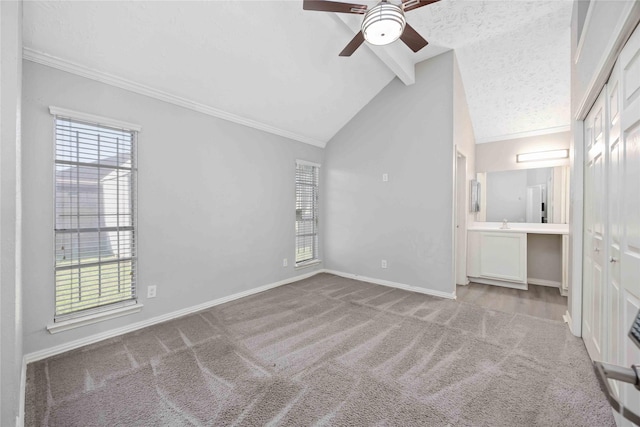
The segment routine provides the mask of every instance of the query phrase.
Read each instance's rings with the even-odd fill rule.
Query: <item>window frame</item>
[[[295,213],[296,217],[294,223],[294,262],[295,268],[302,268],[318,264],[321,262],[319,254],[320,250],[320,238],[319,213],[320,209],[319,204],[320,178],[321,164],[299,159],[296,159],[295,168],[294,191],[294,197]],[[314,209],[315,231],[313,235],[314,241],[312,248],[313,253],[310,259],[303,260],[298,262],[297,260],[298,246],[298,233],[295,224],[297,224],[298,184],[297,170],[299,166],[306,166],[316,168],[317,180],[315,183],[315,205]]]
[[[53,283],[54,287],[53,314],[53,324],[46,327],[50,332],[54,333],[103,320],[120,316],[140,311],[143,306],[139,301],[138,270],[138,259],[137,255],[138,239],[138,194],[137,187],[138,177],[137,151],[139,134],[142,129],[139,125],[105,117],[75,111],[54,106],[50,106],[49,111],[53,118],[52,122],[53,130],[53,159],[52,163],[53,175],[52,183],[53,239]],[[58,301],[57,290],[57,241],[56,237],[59,231],[56,227],[57,211],[56,207],[58,192],[56,188],[56,172],[58,143],[57,130],[59,119],[66,120],[90,126],[111,128],[131,133],[131,152],[130,156],[131,166],[131,178],[129,202],[131,207],[131,262],[132,276],[131,280],[132,292],[132,298],[108,303],[94,307],[72,311],[68,313],[59,314],[56,305]]]

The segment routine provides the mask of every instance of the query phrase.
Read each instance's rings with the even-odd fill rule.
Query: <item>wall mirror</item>
[[[569,166],[485,172],[477,173],[477,180],[483,189],[483,193],[480,201],[480,209],[475,220],[482,222],[500,222],[505,219],[510,222],[527,223],[568,223]]]

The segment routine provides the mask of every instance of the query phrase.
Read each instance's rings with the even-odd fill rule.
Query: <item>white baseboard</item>
[[[542,279],[531,278],[527,278],[527,280],[528,284],[535,285],[560,288],[561,287],[561,283],[557,281],[553,281]]]
[[[456,299],[455,292],[449,293],[428,289],[413,286],[390,281],[362,276],[355,274],[325,269],[323,272],[347,278],[371,283],[405,290],[429,295],[449,299]]]
[[[504,287],[521,290],[528,290],[528,283],[520,283],[507,281],[503,280],[491,279],[475,277],[471,277],[471,282],[480,284],[496,286]]]
[[[25,361],[24,365],[40,360],[94,343],[125,334],[140,329],[200,311],[205,309],[271,289],[297,281],[311,277],[324,271],[320,269],[315,271],[300,275],[231,295],[213,300],[204,303],[168,313],[125,326],[100,333],[49,348],[30,353],[24,356]]]
[[[563,320],[567,323],[571,333],[575,336],[580,338],[580,334],[576,334],[575,330],[574,332],[574,328],[573,321],[571,315],[568,310],[567,310],[565,314],[563,316]]]
[[[16,427],[24,427],[25,404],[26,396],[26,373],[27,361],[26,356],[23,356],[21,369],[20,380],[18,411],[18,415],[16,417]]]
[[[328,273],[343,277],[424,294],[449,299],[455,299],[455,292],[449,293],[417,287],[409,285],[337,271],[324,269],[319,269],[308,273],[227,296],[141,321],[59,345],[24,355],[24,369],[27,364],[91,344],[128,333],[140,329],[190,314],[228,302],[311,277],[320,273]]]

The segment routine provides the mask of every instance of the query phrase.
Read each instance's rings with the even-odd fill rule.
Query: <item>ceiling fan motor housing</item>
[[[398,39],[403,33],[406,23],[402,7],[394,4],[383,1],[372,8],[365,14],[361,29],[367,42],[376,45],[386,45]]]

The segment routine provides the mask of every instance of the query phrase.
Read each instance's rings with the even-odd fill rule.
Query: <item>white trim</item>
[[[49,107],[50,114],[86,122],[95,123],[102,125],[120,129],[132,130],[138,132],[142,129],[140,125],[135,124],[115,119],[105,117],[67,109],[54,106]]]
[[[408,285],[376,278],[372,278],[355,274],[326,269],[322,272],[360,281],[386,286],[433,296],[449,299],[456,299],[455,292],[449,293]]]
[[[582,292],[583,261],[584,215],[584,121],[574,123],[573,136],[573,144],[571,166],[570,197],[569,252],[569,257],[570,280],[568,288],[568,297],[572,301],[568,304],[571,309],[570,316],[572,320],[570,327],[573,335],[581,337],[582,329],[582,313],[583,309]]]
[[[21,373],[19,393],[20,393],[19,398],[18,414],[16,417],[16,427],[24,427],[25,421],[24,415],[25,415],[26,386],[26,373],[27,363],[26,356],[23,356],[22,361]]]
[[[580,334],[575,333],[573,327],[574,326],[573,321],[571,315],[568,310],[567,310],[565,314],[563,315],[563,319],[568,325],[570,331],[574,336],[579,337],[580,337]]]
[[[143,309],[143,304],[137,303],[136,304],[127,305],[127,306],[100,312],[85,316],[70,319],[50,324],[46,327],[50,334],[54,334],[68,330],[111,319],[139,312]]]
[[[592,77],[584,93],[584,95],[576,111],[575,121],[580,121],[584,120],[605,84],[614,66],[620,52],[631,34],[640,20],[640,1],[626,2],[627,9],[623,12],[621,17],[614,28],[608,33],[616,36],[609,40],[608,46],[604,49],[604,53],[595,69],[597,71]],[[595,5],[591,4],[588,9],[592,9]],[[584,27],[582,34],[583,36],[586,30]]]
[[[197,305],[178,310],[165,314],[100,333],[45,349],[29,353],[25,355],[26,363],[30,363],[40,360],[75,349],[107,339],[122,335],[140,329],[170,320],[203,310],[228,302],[284,285],[311,277],[324,271],[320,269],[315,271],[262,286],[213,300]]]
[[[519,283],[508,281],[495,279],[475,277],[469,277],[470,282],[487,285],[490,285],[503,287],[522,290],[528,290],[528,283]]]
[[[319,147],[324,148],[327,142],[308,137],[234,114],[160,90],[120,77],[90,68],[68,60],[63,59],[25,47],[23,51],[23,59],[44,65],[80,76],[116,87],[176,105],[208,115],[297,141]]]
[[[544,129],[507,134],[497,136],[478,138],[476,140],[476,144],[480,144],[500,141],[523,138],[535,136],[539,136],[556,133],[567,132],[571,129],[570,125],[564,125],[562,126],[552,127]]]
[[[560,288],[561,286],[561,282],[542,279],[531,278],[527,278],[527,280],[528,284],[533,285],[538,285],[542,286]]]
[[[320,168],[321,166],[321,164],[316,163],[304,160],[296,159],[296,165],[299,165],[308,166]]]
[[[322,260],[318,259],[312,259],[314,260],[310,260],[295,264],[294,268],[295,270],[299,270],[311,267],[318,265],[322,263]]]

